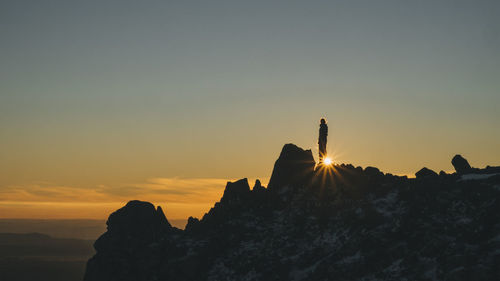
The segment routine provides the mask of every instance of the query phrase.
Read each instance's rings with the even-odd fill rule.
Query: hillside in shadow
[[[54,238],[44,234],[34,233],[23,234],[5,233],[0,233],[0,280],[5,281],[31,281],[36,280],[67,281],[76,281],[81,280],[85,270],[86,260],[95,253],[92,247],[93,242],[90,240],[72,239]]]

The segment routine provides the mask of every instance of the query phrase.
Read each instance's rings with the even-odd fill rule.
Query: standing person
[[[321,164],[326,156],[326,148],[328,131],[328,127],[324,118],[323,117],[320,121],[319,136],[318,140],[319,150],[319,163]]]

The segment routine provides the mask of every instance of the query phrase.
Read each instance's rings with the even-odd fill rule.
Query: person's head
[[[326,124],[326,120],[323,118],[321,118],[320,123],[322,124]]]

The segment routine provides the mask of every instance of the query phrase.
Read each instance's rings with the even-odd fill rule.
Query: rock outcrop
[[[416,178],[429,178],[436,177],[439,175],[436,172],[432,170],[425,167],[415,173]]]
[[[286,144],[283,148],[279,157],[275,163],[273,171],[267,188],[271,191],[275,191],[279,192],[282,188],[293,185],[298,186],[304,185],[310,182],[314,172],[315,162],[311,150],[304,150],[293,144]]]
[[[245,178],[237,181],[233,183],[234,182],[228,182],[222,197],[221,202],[231,201],[232,203],[237,202],[241,200],[245,200],[250,197],[248,195],[250,192],[250,188],[248,182],[249,181]]]
[[[125,206],[111,214],[107,221],[107,232],[97,239],[94,246],[98,254],[88,261],[84,280],[132,280],[141,276],[153,276],[155,271],[154,269],[158,262],[154,260],[153,246],[175,231],[166,218],[160,206],[156,210],[153,203],[137,201],[129,201]]]
[[[458,174],[465,174],[471,172],[472,168],[466,159],[464,158],[460,155],[455,155],[452,159],[452,164]]]
[[[258,180],[251,191],[246,179],[228,183],[221,200],[200,219],[190,218],[184,231],[171,227],[160,208],[155,209],[150,203],[133,201],[111,215],[108,221],[108,230],[95,242],[96,254],[88,263],[84,281],[221,280],[471,280],[498,280],[500,276],[500,178],[498,166],[474,170],[477,174],[437,174],[427,168],[417,172],[417,180],[383,173],[376,168],[363,168],[345,164],[314,169],[314,161],[310,152],[289,144],[284,147],[273,172],[269,187],[265,189]]]
[[[265,191],[265,187],[263,187],[260,181],[260,180],[257,179],[252,190],[254,192],[263,192]]]

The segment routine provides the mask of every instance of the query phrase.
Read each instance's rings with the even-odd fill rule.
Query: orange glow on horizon
[[[93,188],[70,187],[47,184],[38,184],[22,185],[5,187],[0,196],[0,218],[5,219],[106,219],[111,213],[125,205],[128,201],[135,200],[147,201],[157,206],[161,206],[168,220],[186,219],[190,216],[200,218],[221,199],[226,183],[236,179],[208,178],[151,178],[142,183],[131,184],[125,187],[98,186]],[[256,179],[249,179],[250,189]],[[260,178],[264,185],[269,178]]]

